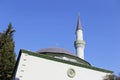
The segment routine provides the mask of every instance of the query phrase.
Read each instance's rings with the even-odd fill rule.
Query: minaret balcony
[[[83,40],[77,40],[76,39],[75,44],[85,44],[85,41]]]
[[[79,45],[85,45],[85,41],[83,40],[78,40],[74,42],[74,45],[76,49]]]

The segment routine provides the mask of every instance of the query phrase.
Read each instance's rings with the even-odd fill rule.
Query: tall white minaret
[[[74,45],[76,49],[77,56],[82,59],[84,59],[84,55],[85,41],[83,39],[83,32],[80,20],[80,16],[78,14],[78,19],[76,31],[76,40],[74,44]]]

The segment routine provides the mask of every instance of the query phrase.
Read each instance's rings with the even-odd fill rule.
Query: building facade
[[[76,30],[76,39],[74,43],[74,45],[76,49],[76,54],[78,55],[75,55],[71,52],[65,49],[56,47],[54,49],[53,47],[47,48],[42,49],[36,52],[29,51],[21,49],[18,57],[16,65],[13,76],[13,80],[34,80],[32,79],[41,80],[103,80],[104,77],[109,74],[113,73],[112,71],[92,66],[90,63],[85,60],[84,59],[84,54],[85,42],[83,38],[83,32],[80,20],[80,18],[78,15],[78,20]]]

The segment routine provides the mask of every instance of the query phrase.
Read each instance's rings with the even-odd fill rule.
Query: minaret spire
[[[76,49],[77,56],[82,59],[84,59],[84,53],[85,41],[83,39],[83,33],[82,26],[80,20],[80,15],[78,15],[78,20],[76,30],[76,40],[74,44]]]
[[[82,31],[82,28],[80,18],[80,14],[78,14],[78,19],[76,31],[81,29]]]

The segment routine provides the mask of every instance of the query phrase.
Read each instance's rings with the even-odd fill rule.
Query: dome
[[[65,49],[56,47],[53,47],[49,48],[45,48],[38,51],[38,53],[44,53],[48,52],[53,53],[63,53],[75,56],[73,53]]]
[[[78,57],[73,53],[63,48],[55,47],[51,47],[49,48],[45,48],[38,51],[37,52],[37,53],[42,54],[44,54],[51,57],[59,59],[66,60],[72,62],[78,63],[81,64],[90,65],[88,62]],[[55,54],[57,55],[54,55]]]

